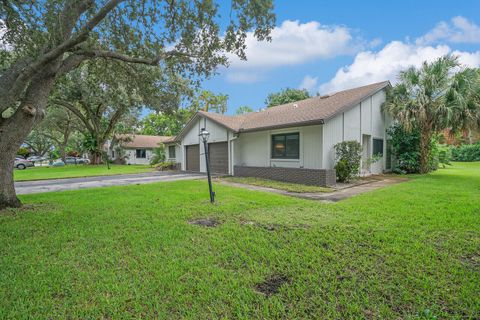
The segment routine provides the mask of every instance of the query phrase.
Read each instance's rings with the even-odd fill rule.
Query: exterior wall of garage
[[[200,116],[191,126],[190,130],[185,135],[181,142],[180,147],[182,156],[181,166],[182,170],[186,170],[186,161],[185,148],[189,145],[199,144],[200,152],[200,172],[206,172],[205,153],[204,147],[199,136],[201,129],[204,128],[210,133],[208,143],[227,142],[228,144],[228,149],[229,159],[231,158],[231,139],[233,139],[233,132],[209,119]],[[229,160],[229,168],[228,173],[232,175],[232,168],[231,161]]]

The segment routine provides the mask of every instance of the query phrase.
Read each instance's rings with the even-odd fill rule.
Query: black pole
[[[212,184],[211,179],[210,168],[208,150],[208,145],[206,140],[205,139],[203,140],[204,146],[204,150],[205,154],[206,164],[207,173],[208,181],[210,196],[210,202],[213,203],[215,202],[215,194],[212,189]]]

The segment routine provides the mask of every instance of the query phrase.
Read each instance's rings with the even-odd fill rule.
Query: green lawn
[[[196,319],[240,318],[289,319],[478,319],[480,313],[480,163],[456,164],[432,174],[332,204],[327,204],[215,184],[218,202],[216,206],[209,205],[206,181],[185,181],[124,187],[118,187],[22,196],[26,209],[4,212],[0,219],[0,319],[125,319],[129,318]],[[258,285],[269,278],[286,280],[277,292],[267,296],[257,293]],[[215,217],[221,224],[213,228],[189,224],[189,219]]]
[[[106,165],[68,165],[63,167],[30,167],[24,170],[14,170],[14,177],[15,181],[40,180],[48,179],[67,178],[79,177],[98,176],[120,174],[139,173],[153,171],[154,169],[147,165],[111,165],[109,170]]]
[[[283,190],[296,193],[304,193],[327,192],[331,192],[334,190],[331,188],[323,187],[306,185],[294,183],[289,183],[253,177],[224,177],[223,180],[232,182],[252,185]]]

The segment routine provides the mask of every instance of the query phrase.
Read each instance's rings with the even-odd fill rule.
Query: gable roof
[[[127,148],[158,148],[160,143],[165,143],[173,141],[176,138],[173,136],[156,136],[148,135],[126,134],[117,134],[114,138],[119,142],[122,147]]]
[[[205,117],[235,132],[245,132],[315,124],[322,124],[327,120],[353,107],[370,96],[389,86],[390,86],[390,81],[385,81],[337,92],[329,95],[318,96],[295,102],[267,108],[262,111],[249,113],[242,115],[231,116],[203,111],[199,111],[182,130],[176,139],[180,139],[190,127],[194,120],[201,116]]]

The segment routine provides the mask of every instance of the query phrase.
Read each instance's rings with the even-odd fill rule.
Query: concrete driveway
[[[121,186],[125,185],[154,183],[154,182],[186,180],[200,179],[205,177],[205,175],[196,173],[170,172],[150,172],[146,173],[103,176],[76,178],[55,179],[49,180],[29,181],[15,182],[15,187],[17,194],[27,194],[81,189],[112,186]]]

